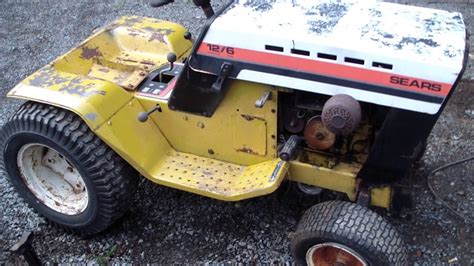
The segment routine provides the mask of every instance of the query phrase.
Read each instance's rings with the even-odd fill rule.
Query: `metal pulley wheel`
[[[334,145],[336,138],[335,134],[330,131],[326,128],[321,120],[321,116],[315,116],[308,120],[304,132],[304,137],[308,146],[313,149],[324,150],[328,149]]]
[[[305,127],[304,114],[302,114],[298,111],[292,111],[286,115],[285,116],[284,121],[283,123],[286,130],[294,134],[296,134],[302,131]]]

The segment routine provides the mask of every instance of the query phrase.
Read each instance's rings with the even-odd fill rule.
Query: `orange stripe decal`
[[[197,52],[198,54],[222,58],[233,59],[237,61],[241,61],[263,65],[273,66],[298,71],[350,80],[393,88],[424,94],[432,95],[440,97],[446,97],[452,88],[452,84],[433,81],[390,73],[338,64],[290,56],[238,48],[229,47],[218,45],[202,43]]]

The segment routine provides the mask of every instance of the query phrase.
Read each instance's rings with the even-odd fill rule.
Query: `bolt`
[[[316,139],[320,140],[324,140],[325,138],[324,134],[320,132],[316,133]]]

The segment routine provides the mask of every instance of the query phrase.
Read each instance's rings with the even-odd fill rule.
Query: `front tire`
[[[17,111],[3,127],[0,133],[0,168],[6,172],[12,184],[23,199],[39,213],[55,224],[70,231],[83,235],[91,235],[104,230],[125,213],[128,207],[138,182],[137,174],[128,164],[95,135],[81,119],[71,112],[44,104],[28,102]]]
[[[407,255],[405,246],[401,238],[394,228],[380,216],[367,208],[356,204],[340,201],[328,201],[314,206],[306,211],[298,225],[296,231],[291,238],[291,248],[296,262],[301,265],[407,265]]]

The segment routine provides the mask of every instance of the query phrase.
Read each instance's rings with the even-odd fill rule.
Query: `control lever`
[[[272,92],[268,91],[262,95],[262,97],[255,102],[255,107],[258,108],[262,108],[268,100],[272,100]]]
[[[214,11],[210,3],[210,0],[193,0],[193,2],[197,7],[201,7],[203,11],[205,14],[206,18],[209,18],[213,16],[214,15]]]
[[[165,69],[161,71],[160,70],[159,77],[160,82],[162,82],[162,74],[165,72],[171,72],[173,70],[174,64],[174,63],[177,59],[177,58],[176,54],[172,53],[168,53],[167,56],[167,60],[170,64],[170,65],[169,69]]]
[[[138,121],[143,123],[147,121],[149,116],[156,111],[157,111],[161,112],[162,110],[160,106],[159,105],[155,105],[157,106],[151,110],[147,112],[143,112],[139,113],[138,117]]]
[[[154,7],[160,7],[174,2],[174,0],[151,0],[150,3],[151,6]]]

